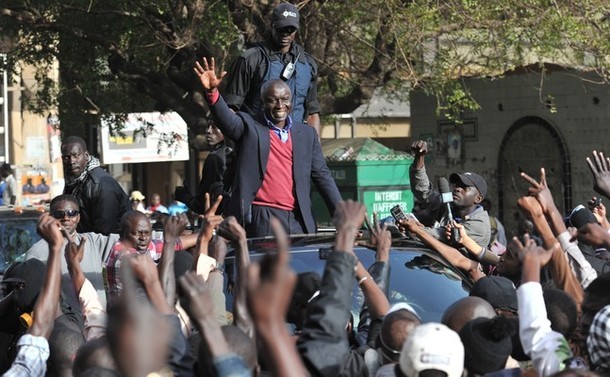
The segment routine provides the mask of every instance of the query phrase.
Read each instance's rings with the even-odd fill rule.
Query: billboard
[[[175,112],[160,113],[155,111],[148,113],[134,113],[128,114],[122,125],[121,132],[112,133],[110,124],[103,120],[100,129],[100,137],[102,149],[101,158],[103,164],[154,162],[179,161],[189,160],[189,154],[187,126],[183,119]]]

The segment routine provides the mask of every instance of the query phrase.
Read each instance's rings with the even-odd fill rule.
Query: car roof
[[[445,266],[461,279],[468,288],[471,288],[474,283],[468,275],[463,271],[453,266],[443,257],[439,253],[417,240],[407,237],[392,240],[391,253],[395,252],[419,255],[424,255],[435,260]],[[290,254],[318,252],[322,249],[327,249],[333,246],[335,237],[335,232],[322,232],[324,233],[305,234],[289,236],[290,244]],[[277,250],[277,240],[272,236],[248,239],[248,247],[251,256],[260,256],[271,250]],[[354,251],[358,254],[365,251],[375,252],[374,249],[364,246],[355,246]],[[362,237],[357,237],[355,241],[366,241],[368,238],[366,234]],[[227,255],[228,259],[234,255],[232,249]]]

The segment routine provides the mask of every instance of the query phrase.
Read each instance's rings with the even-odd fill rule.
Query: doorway
[[[543,119],[535,116],[521,118],[513,124],[506,133],[501,144],[498,162],[499,206],[499,216],[505,227],[507,237],[512,237],[515,233],[519,224],[525,217],[516,204],[518,198],[526,194],[530,185],[519,176],[522,171],[538,180],[541,166],[545,168],[547,182],[553,196],[555,204],[561,213],[565,214],[566,209],[571,209],[572,205],[570,166],[570,161],[567,147],[563,139],[552,125]]]

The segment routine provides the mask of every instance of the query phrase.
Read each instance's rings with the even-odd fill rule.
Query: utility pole
[[[8,75],[6,66],[7,62],[7,58],[6,54],[0,54],[0,65],[2,77],[2,85],[0,95],[0,106],[2,117],[2,122],[0,128],[0,162],[9,162],[9,146],[9,127],[8,104]]]

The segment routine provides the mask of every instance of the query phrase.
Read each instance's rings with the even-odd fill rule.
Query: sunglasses
[[[69,210],[58,210],[52,211],[51,215],[56,219],[62,219],[66,216],[70,218],[77,217],[75,216],[79,215],[79,210],[75,210],[71,209]]]

